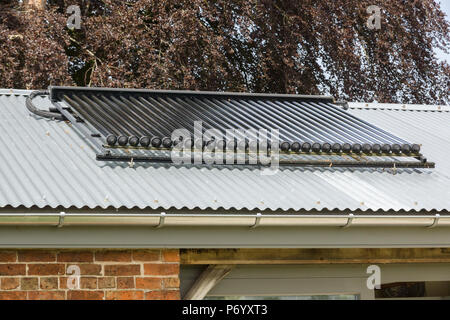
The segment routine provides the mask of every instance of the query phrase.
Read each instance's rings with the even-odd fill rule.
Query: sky
[[[447,17],[447,20],[450,21],[450,0],[441,0],[437,2],[440,2],[442,10],[446,13]],[[450,54],[446,54],[442,52],[439,50],[437,50],[438,59],[445,60],[449,63],[450,63]]]

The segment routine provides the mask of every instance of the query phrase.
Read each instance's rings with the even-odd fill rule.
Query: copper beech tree
[[[0,87],[28,88],[45,88],[50,85],[69,85],[150,88],[319,94],[330,94],[339,99],[407,103],[449,103],[450,66],[436,58],[436,48],[448,52],[450,48],[449,23],[436,0],[287,0],[283,1],[261,0],[222,0],[216,1],[194,0],[62,0],[32,1],[2,0],[0,7]],[[70,15],[66,9],[71,5],[78,5],[81,10],[81,29],[68,28],[67,22]],[[379,28],[371,28],[368,22],[371,18],[370,6],[380,8]]]

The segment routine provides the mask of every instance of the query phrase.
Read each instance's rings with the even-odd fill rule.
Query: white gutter
[[[314,227],[323,226],[348,228],[374,226],[380,227],[389,226],[422,227],[433,228],[439,226],[450,226],[450,216],[441,216],[437,214],[433,216],[417,215],[356,215],[352,214],[346,215],[284,215],[258,214],[254,215],[218,214],[169,214],[163,213],[157,214],[70,214],[62,212],[58,213],[10,213],[0,214],[0,226],[18,226],[22,225],[37,226],[54,226],[58,227],[73,226],[146,226],[158,228],[169,226],[229,226],[246,227],[253,229],[268,226],[276,227],[309,226]]]

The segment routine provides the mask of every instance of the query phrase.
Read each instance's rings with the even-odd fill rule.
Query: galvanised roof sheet
[[[137,163],[131,168],[127,163],[99,162],[95,160],[95,152],[88,146],[85,138],[78,135],[69,123],[39,118],[29,113],[25,106],[25,98],[29,91],[1,90],[0,98],[0,207],[53,208],[114,208],[167,209],[231,209],[299,211],[304,210],[337,210],[346,212],[359,210],[408,211],[450,211],[450,112],[445,107],[438,110],[433,106],[410,110],[406,108],[368,108],[361,104],[351,104],[348,112],[408,141],[421,141],[423,153],[436,163],[436,169],[409,169],[291,168],[284,168],[274,175],[262,175],[257,167],[183,167]],[[34,101],[40,108],[49,108],[51,104],[48,98],[37,97]]]

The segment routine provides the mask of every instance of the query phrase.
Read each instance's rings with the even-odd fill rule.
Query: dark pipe
[[[402,145],[402,153],[407,154],[409,154],[411,151],[411,146],[409,144],[406,144]]]
[[[32,113],[42,117],[58,120],[66,120],[65,117],[58,113],[48,111],[40,110],[36,108],[32,101],[36,96],[45,95],[49,96],[49,91],[45,90],[41,91],[35,91],[31,92],[29,96],[26,98],[26,102],[25,103],[28,110]]]
[[[215,149],[216,150],[224,151],[226,146],[226,144],[224,140],[220,140],[216,142]]]
[[[155,147],[156,148],[161,146],[162,142],[161,138],[156,136],[152,138],[150,144],[151,142],[152,147]]]
[[[335,143],[334,145],[333,143],[332,150],[333,152],[337,153],[341,151],[341,145],[339,143]]]
[[[312,146],[312,151],[315,152],[319,152],[321,151],[321,147],[320,143],[314,143]]]
[[[381,151],[381,145],[379,144],[374,144],[372,147],[372,152],[375,153],[380,153]]]
[[[372,149],[372,146],[369,144],[363,144],[362,149],[363,153],[367,153],[365,154],[371,153]]]
[[[234,139],[229,141],[226,144],[226,149],[230,151],[235,151],[237,149],[237,145],[235,140]]]
[[[147,147],[149,146],[151,141],[150,137],[146,136],[142,137],[141,137],[140,141],[140,145],[143,147]]]
[[[362,148],[360,144],[356,143],[357,144],[353,144],[352,148],[352,152],[355,153],[360,153]]]
[[[401,152],[401,146],[398,144],[393,144],[392,147],[392,152],[398,154]]]
[[[251,140],[249,143],[249,150],[252,152],[256,152],[258,149],[258,142],[254,140]]]
[[[106,137],[106,141],[108,145],[113,146],[115,145],[117,141],[117,137],[114,135],[111,134]]]
[[[310,151],[312,146],[311,145],[310,143],[306,142],[304,143],[303,143],[301,147],[303,152],[308,152]]]
[[[419,153],[421,149],[420,145],[416,144],[413,144],[411,148],[412,152],[415,153]]]
[[[382,152],[385,153],[390,153],[391,151],[391,146],[388,144],[384,144],[382,147]]]
[[[184,141],[184,146],[185,148],[190,149],[194,146],[194,142],[192,138],[189,138]]]
[[[325,152],[330,152],[331,148],[331,145],[328,143],[324,143],[322,146],[322,151]]]
[[[132,136],[130,137],[129,138],[129,143],[130,145],[135,147],[136,146],[139,144],[139,138],[136,136]]]
[[[165,148],[169,148],[171,147],[173,143],[171,139],[167,137],[164,137],[162,140],[162,146]]]
[[[289,151],[290,147],[290,146],[289,142],[283,142],[282,144],[281,142],[280,149],[285,152]]]
[[[195,148],[199,150],[203,150],[204,146],[205,148],[206,142],[207,141],[205,141],[201,138],[200,138],[195,141]]]
[[[124,146],[127,145],[129,137],[128,139],[128,136],[122,135],[121,136],[120,135],[118,139],[118,143],[120,146]]]
[[[306,166],[319,167],[362,167],[389,168],[393,168],[395,163],[395,168],[435,168],[435,163],[430,162],[426,163],[421,161],[416,162],[406,161],[369,161],[365,162],[351,161],[341,161],[313,160],[309,161],[301,160],[280,160],[279,164],[282,166],[287,166],[302,167]],[[108,154],[96,154],[96,160],[101,161],[118,161],[129,162],[132,158],[134,162],[172,163],[172,159],[169,157],[129,156],[130,155],[123,156],[119,155],[115,156]],[[248,165],[247,162],[241,165]],[[258,165],[262,165],[259,162]]]
[[[292,143],[291,147],[291,151],[295,152],[299,152],[302,147],[300,144],[301,143],[295,142],[293,143]]]
[[[349,143],[344,143],[342,147],[343,152],[348,153],[351,151],[352,147]]]

